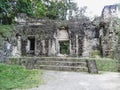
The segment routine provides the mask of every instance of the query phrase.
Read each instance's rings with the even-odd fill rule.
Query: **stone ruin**
[[[108,5],[104,6],[103,10],[102,11],[102,18],[104,18],[104,20],[108,20],[114,18],[112,17],[116,17],[120,18],[120,12],[119,8],[120,10],[119,4],[115,4],[113,5]]]
[[[12,56],[87,56],[87,57],[91,56],[93,51],[96,50],[100,50],[99,45],[99,27],[98,27],[88,19],[87,18],[83,18],[79,20],[60,21],[50,20],[45,20],[39,19],[40,20],[28,18],[25,14],[20,14],[19,17],[16,18],[17,24],[15,27],[16,31],[16,45],[13,46],[13,49],[11,53]]]
[[[120,17],[120,8],[118,4],[114,4],[116,5],[108,5],[103,8],[102,15],[103,21],[101,25],[102,25],[103,36],[99,39],[101,39],[100,42],[101,40],[102,54],[104,56],[109,56],[110,58],[114,58],[116,53],[116,49],[118,42],[119,37],[120,25],[119,19]]]
[[[115,30],[114,26],[115,27],[117,27],[113,23],[111,19],[109,20],[105,18],[108,14],[105,14],[112,9],[119,10],[114,6],[105,6],[102,13],[102,18],[97,18],[93,21],[91,21],[87,18],[83,18],[65,21],[56,20],[40,19],[30,18],[28,17],[24,14],[19,14],[15,19],[17,23],[17,24],[15,27],[15,43],[14,45],[9,43],[8,44],[9,47],[11,44],[12,48],[11,55],[14,56],[64,56],[81,57],[79,56],[86,57],[92,57],[95,52],[96,52],[104,56],[107,56],[113,53],[113,47],[115,47],[115,43],[113,42],[117,42],[117,38]],[[113,14],[111,14],[109,13],[109,16]],[[115,10],[113,13],[116,12]],[[112,8],[107,8],[110,7]]]

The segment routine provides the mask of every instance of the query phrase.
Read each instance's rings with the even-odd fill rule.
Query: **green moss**
[[[99,50],[94,50],[92,53],[92,57],[94,57],[94,58],[99,56],[100,58],[101,54]]]

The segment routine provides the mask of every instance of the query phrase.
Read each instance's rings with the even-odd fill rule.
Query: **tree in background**
[[[14,19],[18,12],[19,13],[24,13],[31,17],[35,17],[39,18],[44,17],[46,12],[45,7],[41,0],[0,0],[0,23],[3,24],[11,24],[14,20]]]
[[[68,19],[72,19],[73,17],[73,13],[78,12],[78,8],[76,3],[73,2],[73,0],[66,0],[67,6],[68,8],[67,12],[68,10],[68,16],[67,14],[68,18]]]
[[[46,17],[48,17],[50,19],[60,19],[65,20],[66,18],[68,7],[66,3],[64,2],[66,1],[56,1],[58,0],[54,1],[50,1],[48,0],[46,3],[47,12],[46,13]]]
[[[16,5],[17,9],[16,13],[25,13],[29,16],[31,17],[35,17],[40,18],[45,16],[45,11],[46,13],[45,8],[45,7],[41,0],[18,0]]]
[[[86,18],[85,14],[87,9],[87,6],[83,6],[85,7],[82,7],[76,10],[75,14],[75,18],[79,19],[82,18]]]
[[[32,4],[30,0],[18,0],[16,4],[16,13],[25,13],[29,16],[33,16],[34,15],[33,12]]]
[[[14,8],[15,4],[15,0],[0,0],[0,23],[5,24],[11,24],[12,22],[13,17],[14,19],[14,13],[15,15],[14,11],[15,7]]]
[[[24,13],[28,15],[30,17],[42,18],[47,17],[50,19],[60,19],[65,20],[67,16],[68,18],[69,16],[69,20],[71,16],[73,11],[74,11],[78,8],[77,7],[76,3],[75,3],[70,0],[59,0],[61,1],[55,0],[0,0],[0,23],[3,24],[9,24],[13,23],[14,19],[18,12],[19,13]]]

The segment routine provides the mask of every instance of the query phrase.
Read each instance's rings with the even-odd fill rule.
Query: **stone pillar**
[[[26,56],[27,55],[26,48],[27,40],[23,40],[22,38],[21,43],[21,55]]]
[[[38,51],[37,48],[37,37],[35,35],[35,49],[34,53],[36,56]]]
[[[83,51],[82,56],[87,57],[89,56],[88,46],[89,48],[88,42],[85,36],[84,38],[83,41],[84,39],[83,44]]]
[[[69,47],[70,55],[72,56],[73,53],[72,50],[71,40],[69,40]]]
[[[44,55],[46,53],[45,44],[45,40],[40,41],[42,42],[42,47],[43,45],[42,52]]]
[[[18,56],[21,56],[21,36],[18,36],[17,46]]]
[[[55,40],[51,40],[53,41],[49,40],[49,50],[47,51],[49,51],[48,55],[51,56],[55,56],[56,54],[56,44]]]
[[[52,44],[50,39],[49,38],[48,45],[49,43],[48,48],[48,56],[51,56],[51,50]]]
[[[13,45],[12,48],[12,56],[21,56],[22,52],[21,51],[21,36],[18,36],[16,41],[17,43],[17,45]]]
[[[56,43],[55,49],[56,47],[56,53],[59,54],[60,54],[60,47],[59,40],[56,40],[55,44]]]
[[[76,33],[76,55],[78,58],[78,47],[79,49],[78,40],[78,35]]]
[[[26,52],[29,52],[30,50],[30,40],[28,38],[26,48]]]

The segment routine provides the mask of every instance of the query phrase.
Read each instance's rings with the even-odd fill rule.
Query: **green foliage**
[[[13,18],[14,18],[14,10],[15,12],[14,7],[14,3],[10,0],[0,0],[0,18],[2,19],[2,23],[5,24],[10,24],[11,23]]]
[[[0,36],[5,37],[10,37],[13,33],[13,26],[11,25],[0,25]]]
[[[35,17],[39,18],[45,16],[45,7],[41,0],[18,0],[16,5],[17,9],[17,12],[15,13],[25,13],[29,16]]]
[[[49,4],[46,4],[47,12],[46,11],[46,16],[51,19],[60,19],[65,20],[67,15],[68,15],[67,12],[68,10],[75,11],[77,8],[77,4],[76,3],[67,1],[68,0],[62,1],[50,1],[48,0],[47,3]]]
[[[44,5],[41,0],[16,0],[18,1],[10,0],[0,0],[0,18],[3,22],[3,24],[11,24],[14,18],[17,14],[18,13],[24,13],[28,15],[29,16],[34,17],[38,17],[36,18],[41,17],[45,16],[45,12],[46,13]]]
[[[9,65],[1,64],[0,65],[0,90],[10,90],[18,88],[20,89],[31,88],[31,87],[39,85],[41,82],[42,84],[41,76],[42,74],[43,73],[37,70],[27,70],[24,68],[20,66]]]
[[[69,42],[65,41],[67,42],[60,42],[60,53],[63,54],[69,54]]]
[[[6,13],[8,15],[6,16],[10,16],[13,12],[12,11],[12,4],[11,0],[0,0],[0,12],[4,12],[3,17]]]
[[[35,16],[39,18],[42,17],[44,17],[46,14],[46,10],[44,5],[40,2],[42,0],[38,0],[40,1],[36,3],[38,4],[35,6],[37,6],[36,10],[34,10],[36,15]]]
[[[33,16],[33,8],[31,2],[28,0],[18,0],[16,6],[17,8],[17,12],[15,13],[25,13],[30,16]]]
[[[17,14],[18,13],[24,13],[31,17],[35,17],[40,18],[47,17],[51,19],[66,19],[67,13],[68,10],[75,11],[77,8],[77,4],[73,2],[67,1],[69,0],[61,1],[45,0],[46,1],[38,0],[0,0],[0,19],[3,20],[4,23],[2,24],[10,24],[14,22],[11,22],[15,20],[13,20],[14,18]]]
[[[46,16],[51,19],[57,19],[58,17],[58,11],[57,6],[57,2],[52,1],[48,2],[50,3],[50,5],[46,5],[47,9]]]
[[[14,32],[13,27],[12,25],[0,25],[0,51],[2,49],[3,41],[5,38],[9,38],[8,39],[13,36]]]

